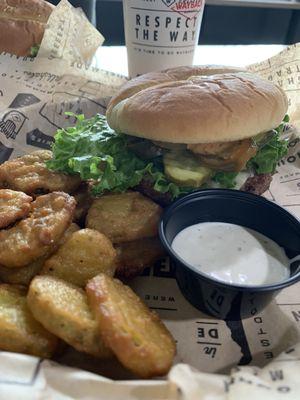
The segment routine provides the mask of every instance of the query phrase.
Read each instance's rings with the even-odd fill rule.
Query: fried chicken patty
[[[248,160],[254,156],[257,151],[257,147],[254,146],[251,139],[246,139],[237,141],[229,142],[210,143],[198,144],[188,144],[186,148],[198,156],[199,156],[204,165],[215,169],[219,168],[223,171],[239,171],[244,168]]]

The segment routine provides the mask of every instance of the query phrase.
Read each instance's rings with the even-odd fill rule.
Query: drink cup
[[[198,41],[204,6],[204,0],[123,0],[124,19],[125,35],[128,59],[128,65],[129,75],[131,78],[144,73],[184,65],[192,65],[195,51]]]

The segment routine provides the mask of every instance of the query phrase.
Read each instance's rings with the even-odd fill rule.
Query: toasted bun
[[[117,131],[152,140],[176,143],[212,143],[239,140],[251,137],[276,127],[280,124],[287,110],[287,99],[285,93],[276,85],[253,74],[245,72],[224,72],[224,67],[184,67],[157,73],[146,74],[126,84],[115,98],[110,103],[107,112],[107,119],[110,126]]]
[[[108,110],[125,98],[131,97],[134,94],[142,90],[152,86],[164,83],[177,81],[186,80],[192,76],[212,75],[225,73],[247,71],[242,68],[213,65],[205,65],[203,66],[183,66],[156,72],[151,72],[130,80],[122,86],[119,92],[115,97],[111,99]]]
[[[54,8],[53,5],[43,0],[1,0],[0,5],[0,52],[7,52],[21,56],[29,55],[31,47],[41,42],[44,32],[45,26],[50,15]]]

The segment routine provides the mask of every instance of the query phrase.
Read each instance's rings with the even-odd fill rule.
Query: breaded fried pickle
[[[99,331],[105,344],[110,347],[122,364],[137,375],[145,378],[155,376],[163,375],[168,372],[172,364],[176,349],[174,340],[170,333],[164,325],[156,313],[152,312],[148,308],[142,301],[129,287],[122,284],[119,280],[100,274],[91,280],[86,287],[89,302],[97,319],[99,326]]]
[[[112,352],[104,345],[99,333],[96,321],[93,316],[88,306],[86,293],[81,289],[71,284],[54,277],[46,276],[37,276],[32,281],[29,288],[27,300],[30,309],[36,319],[48,330],[65,341],[79,351],[85,352],[100,358],[109,356]]]
[[[39,273],[45,262],[45,258],[42,257],[21,268],[11,268],[0,266],[0,278],[3,282],[13,284],[28,286],[33,277]]]
[[[0,349],[5,351],[18,352],[46,358],[51,357],[55,350],[57,345],[57,338],[49,332],[45,330],[43,326],[37,321],[33,317],[27,305],[26,298],[26,290],[19,286],[0,284]]]
[[[28,265],[20,268],[9,268],[0,266],[0,278],[3,282],[7,283],[25,285],[23,286],[28,286],[33,277],[39,273],[43,266],[48,256],[49,255],[39,258]],[[71,234],[79,229],[78,225],[72,223],[67,229],[64,233],[58,244],[53,245],[53,252],[57,251],[57,247],[65,243],[67,239],[71,236]],[[52,248],[51,251],[52,254]]]
[[[43,196],[38,197],[31,205],[31,211],[27,218],[23,219],[10,229],[0,231],[0,265],[8,267],[21,267],[29,264],[38,258],[49,254],[54,245],[58,243],[65,231],[71,223],[75,207],[75,202],[74,198],[65,193],[59,192],[54,192]]]
[[[89,229],[82,229],[72,234],[68,240],[58,249],[57,253],[47,260],[41,273],[43,274],[55,276],[81,287],[85,287],[87,281],[101,272],[113,276],[116,268],[116,253],[111,242],[106,236],[95,230]]]
[[[117,263],[116,276],[124,278],[131,278],[139,274],[147,267],[152,266],[155,262],[163,257],[165,253],[161,244],[158,237],[154,237],[152,238],[146,238],[130,242],[122,243],[118,244],[115,246],[117,253]]]
[[[27,216],[30,210],[30,204],[33,199],[29,196],[22,192],[15,191],[8,189],[0,189],[0,229],[8,226],[18,220]]]
[[[93,197],[91,193],[91,186],[90,184],[85,182],[81,184],[77,190],[72,194],[74,197],[76,201],[76,207],[74,215],[74,220],[82,225],[84,225],[85,219],[93,200]]]
[[[21,157],[7,161],[0,166],[0,188],[8,188],[24,192],[30,195],[45,193],[56,191],[63,191],[71,194],[80,184],[80,179],[78,175],[68,175],[58,172],[50,171],[46,166],[45,161],[52,159],[52,152],[47,150],[39,150],[29,154],[25,155]]]
[[[162,211],[161,207],[149,199],[137,192],[126,192],[128,193],[106,195],[94,200],[87,216],[86,226],[91,229],[95,229],[103,233],[114,243],[126,242],[147,237],[152,237],[157,235],[157,228],[160,216]]]

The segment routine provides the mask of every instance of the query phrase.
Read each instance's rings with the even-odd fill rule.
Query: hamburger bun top
[[[53,5],[43,0],[1,0],[0,7],[0,52],[6,52],[22,56],[29,55],[31,47],[40,43],[43,37],[45,26],[50,15],[54,8]]]
[[[107,119],[110,126],[116,131],[151,140],[175,143],[213,143],[239,140],[248,138],[276,127],[280,124],[287,110],[287,99],[285,93],[276,85],[253,74],[232,68],[210,66],[212,67],[182,67],[144,75],[130,81],[124,85],[119,94],[112,99],[107,110]]]

